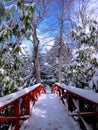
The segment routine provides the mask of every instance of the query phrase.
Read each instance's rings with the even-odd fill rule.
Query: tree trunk
[[[37,28],[37,27],[46,15],[47,10],[46,9],[47,5],[48,6],[50,0],[35,0],[37,1],[34,0],[33,1],[35,4],[34,4],[36,8],[35,14],[34,12],[32,15],[32,29],[33,35],[32,33],[33,40],[34,54],[34,69],[35,73],[36,83],[42,82],[41,81],[40,66],[39,57],[39,40],[37,36],[37,30],[36,32]],[[31,4],[32,3],[32,0],[31,0]]]
[[[61,19],[60,32],[60,38],[59,47],[58,60],[58,82],[61,82],[62,80],[62,53],[63,43],[63,39],[64,25],[64,15],[65,11],[64,4],[64,0],[62,0],[62,10]]]
[[[35,68],[34,72],[35,72],[36,83],[41,83],[41,79],[40,70],[39,55],[39,41],[37,37],[36,28],[36,26],[34,26],[33,31],[33,38],[34,52],[34,70]]]

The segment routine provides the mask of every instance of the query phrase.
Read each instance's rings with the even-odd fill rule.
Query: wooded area
[[[45,86],[52,86],[56,82],[64,83],[68,85],[72,85],[76,87],[90,89],[94,89],[97,93],[98,89],[98,38],[98,21],[97,15],[98,7],[97,0],[52,0],[0,0],[0,96],[3,96],[21,89],[35,84],[36,83],[41,83]]]

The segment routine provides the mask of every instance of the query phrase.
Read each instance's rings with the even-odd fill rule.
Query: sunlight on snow
[[[46,111],[44,111],[38,108],[37,107],[34,111],[34,115],[38,116],[39,117],[45,118]]]

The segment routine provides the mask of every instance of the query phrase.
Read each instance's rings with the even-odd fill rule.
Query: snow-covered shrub
[[[71,63],[66,66],[65,71],[66,71],[65,76],[65,83],[67,78],[67,84],[69,84],[71,82],[77,87],[85,88],[83,87],[88,86],[88,81],[91,80],[92,77],[96,68],[98,65],[98,54],[95,49],[94,47],[84,46],[85,45],[81,46],[81,48],[76,50],[75,52],[74,50],[74,55],[72,60]]]
[[[89,82],[89,86],[91,89],[96,91],[97,93],[98,91],[98,68],[97,68],[93,76]]]
[[[1,66],[0,73],[0,84],[1,94],[0,94],[1,96],[17,91],[15,90],[19,90],[22,87],[27,87],[25,86],[33,85],[33,80],[31,83],[32,77],[33,79],[32,71],[33,71],[31,62],[28,55],[25,53],[24,55],[21,51],[21,47],[20,46],[16,48],[11,57],[7,62],[6,59],[8,59],[16,44],[14,43],[10,44],[2,44],[0,47],[0,68]],[[2,70],[3,65],[4,67]],[[5,63],[5,67],[4,65]]]

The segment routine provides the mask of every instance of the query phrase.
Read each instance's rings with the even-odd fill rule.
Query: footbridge
[[[46,89],[42,84],[37,84],[8,95],[0,98],[0,130],[81,130],[98,130],[98,94],[91,90],[86,90],[73,87],[58,83],[55,83],[51,89],[50,88]]]

